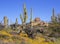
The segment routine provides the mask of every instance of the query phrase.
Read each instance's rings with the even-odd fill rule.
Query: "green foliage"
[[[6,35],[2,35],[1,33],[0,38],[1,40],[1,38],[5,39],[9,39],[9,36]]]

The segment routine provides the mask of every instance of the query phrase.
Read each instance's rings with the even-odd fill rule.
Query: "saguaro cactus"
[[[28,17],[27,16],[27,12],[25,4],[24,4],[23,8],[24,6],[24,12],[23,17],[21,13],[20,16],[23,26],[23,28],[26,23]]]
[[[60,14],[58,14],[58,21],[60,24]]]
[[[18,22],[18,19],[16,17],[16,21],[15,23],[17,26]]]
[[[26,5],[24,3],[24,23],[26,23],[27,18],[27,14]]]
[[[31,8],[30,19],[31,29],[33,25],[32,22],[32,8]]]
[[[55,12],[53,7],[51,19],[53,23],[56,23],[57,21],[57,17],[55,16]]]
[[[6,16],[4,16],[4,24],[5,28],[7,28],[8,22],[8,20]]]
[[[30,18],[30,22],[32,22],[32,7],[31,9]]]

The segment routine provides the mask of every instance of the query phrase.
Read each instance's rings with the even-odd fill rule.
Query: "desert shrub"
[[[9,36],[7,35],[2,35],[1,33],[0,38],[7,39],[9,39]]]
[[[12,38],[11,36],[12,40],[20,40],[20,37],[16,36],[12,36]]]
[[[22,39],[20,44],[26,44],[26,43],[25,39]]]

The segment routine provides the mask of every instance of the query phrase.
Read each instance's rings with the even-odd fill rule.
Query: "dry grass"
[[[37,37],[34,39],[29,38],[27,34],[24,34],[22,33],[19,35],[14,36],[3,30],[1,32],[0,30],[0,34],[5,36],[6,35],[10,38],[6,39],[3,39],[3,36],[2,39],[0,37],[0,43],[2,41],[4,43],[11,44],[9,43],[14,44],[56,44],[50,41],[51,42],[45,42],[45,38],[41,37]]]

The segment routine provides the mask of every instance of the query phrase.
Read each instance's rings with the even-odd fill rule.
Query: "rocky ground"
[[[22,34],[18,35],[12,35],[4,31],[0,31],[1,35],[0,33],[0,44],[53,44],[55,43],[50,41],[46,41],[46,40],[43,36],[41,33],[39,38],[39,35],[38,37],[37,35],[35,39],[29,38],[27,34],[20,33]]]

